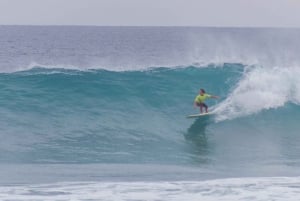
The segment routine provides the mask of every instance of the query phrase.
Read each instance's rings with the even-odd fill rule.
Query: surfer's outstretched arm
[[[211,95],[211,98],[218,99],[219,99],[219,96],[217,96]]]

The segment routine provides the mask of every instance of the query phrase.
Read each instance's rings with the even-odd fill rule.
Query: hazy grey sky
[[[124,26],[128,25],[159,26],[245,26],[292,27],[300,27],[300,0],[0,0],[0,24],[5,25],[79,25],[109,25]]]

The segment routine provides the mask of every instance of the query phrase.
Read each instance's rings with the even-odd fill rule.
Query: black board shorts
[[[207,108],[208,106],[204,103],[197,103],[196,102],[197,106],[202,107],[200,106]]]

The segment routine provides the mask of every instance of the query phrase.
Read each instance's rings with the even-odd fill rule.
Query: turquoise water
[[[78,201],[84,199],[78,194],[99,188],[104,189],[88,199],[100,199],[109,192],[110,200],[125,200],[121,193],[133,188],[133,194],[123,195],[129,199],[148,199],[182,200],[183,194],[195,201],[200,197],[207,200],[218,200],[220,195],[228,196],[228,200],[247,200],[247,194],[255,200],[267,200],[274,195],[277,200],[284,200],[271,189],[281,189],[277,192],[286,192],[291,199],[299,188],[298,180],[300,163],[299,133],[300,103],[300,74],[297,53],[300,48],[297,29],[241,29],[129,27],[123,28],[101,27],[1,27],[0,30],[1,40],[0,59],[0,160],[1,196],[6,199],[50,200],[57,195],[62,200],[70,200],[73,194]],[[199,109],[193,107],[193,101],[200,88],[221,98],[206,101],[214,115],[197,119],[187,119],[186,115],[198,113]],[[180,190],[176,198],[166,192],[170,189]],[[253,187],[260,190],[262,194],[252,195]],[[144,189],[142,195],[136,195],[140,188]],[[211,187],[207,190],[205,179]],[[264,197],[264,192],[268,193],[270,197]],[[81,189],[72,189],[77,185]],[[208,198],[206,191],[210,191]]]
[[[263,167],[274,162],[288,167],[290,163],[298,167],[299,163],[297,156],[300,150],[295,142],[299,139],[298,131],[299,127],[297,122],[300,114],[299,106],[293,102],[292,93],[289,99],[282,95],[277,102],[271,100],[273,93],[267,100],[268,105],[264,103],[265,99],[257,96],[264,88],[250,88],[252,84],[259,85],[245,77],[245,73],[249,76],[256,75],[256,68],[246,72],[242,64],[227,64],[220,66],[207,66],[203,68],[190,67],[178,68],[157,68],[141,71],[129,71],[117,72],[102,70],[79,71],[73,70],[36,68],[26,71],[5,74],[1,74],[1,111],[2,115],[1,120],[2,134],[1,163],[106,163],[183,165],[187,166],[208,167],[213,169],[226,168],[230,173],[233,168],[244,166],[249,166]],[[209,109],[217,113],[213,116],[196,119],[186,119],[186,115],[196,113],[200,110],[193,108],[193,100],[201,86],[209,92],[220,96],[220,100],[208,100]],[[247,80],[249,89],[245,91],[240,89]],[[282,105],[278,105],[281,98],[288,99]],[[243,102],[236,101],[242,98],[245,98]],[[266,95],[273,89],[269,88]],[[248,107],[246,112],[242,107]]]
[[[186,150],[189,146],[184,137],[189,135],[189,127],[194,121],[184,118],[188,113],[198,113],[192,106],[194,97],[198,92],[198,86],[206,86],[206,89],[224,97],[229,89],[238,79],[241,74],[242,69],[239,64],[222,68],[199,68],[191,67],[174,69],[166,68],[158,68],[142,71],[115,72],[102,70],[81,71],[58,69],[45,69],[37,68],[27,71],[5,74],[1,74],[1,102],[3,115],[1,121],[4,136],[7,141],[1,153],[1,162],[10,162],[51,163],[55,162],[62,163],[144,163],[191,164],[190,155],[199,155]],[[27,140],[20,141],[21,136],[26,136]],[[210,100],[210,105],[217,103]],[[16,150],[23,150],[16,155]]]

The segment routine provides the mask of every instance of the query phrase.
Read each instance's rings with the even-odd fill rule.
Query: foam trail
[[[74,182],[65,182],[49,184],[17,186],[5,186],[0,187],[0,197],[5,200],[94,200],[120,201],[125,200],[144,200],[153,201],[157,200],[168,201],[180,201],[184,200],[195,201],[201,200],[206,201],[228,201],[237,200],[246,201],[251,200],[258,201],[266,201],[270,200],[279,201],[283,201],[287,200],[294,201],[298,200],[300,185],[298,176],[294,178],[284,177],[275,177],[271,178],[246,178],[222,179],[196,182],[192,181],[162,182]]]
[[[257,113],[263,110],[272,109],[281,107],[288,102],[291,102],[295,104],[300,104],[300,69],[295,67],[287,68],[273,68],[253,67],[245,71],[245,74],[241,80],[237,84],[233,91],[229,94],[227,98],[217,106],[214,111],[217,113],[216,121],[226,120]]]

